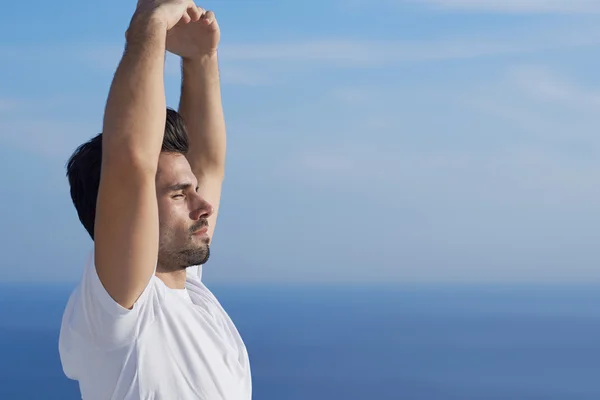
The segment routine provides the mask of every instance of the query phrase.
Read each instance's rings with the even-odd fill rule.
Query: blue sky
[[[220,56],[224,102],[229,136],[227,175],[211,261],[206,267],[206,280],[221,282],[600,282],[600,255],[597,244],[600,231],[600,138],[598,131],[600,104],[600,1],[371,0],[283,2],[210,0],[198,5],[216,11],[223,33]],[[72,281],[77,279],[92,244],[78,221],[68,193],[64,164],[75,147],[100,131],[105,97],[123,46],[123,35],[136,1],[115,0],[85,3],[68,1],[50,3],[32,0],[25,7],[18,2],[6,3],[0,16],[0,172],[2,180],[0,246],[3,257],[0,281]],[[177,107],[180,80],[177,59],[169,57],[166,80],[169,106]]]

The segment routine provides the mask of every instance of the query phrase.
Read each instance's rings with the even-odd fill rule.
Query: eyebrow
[[[191,183],[178,183],[167,187],[167,191],[170,192],[185,190],[189,189],[190,188],[193,186]]]

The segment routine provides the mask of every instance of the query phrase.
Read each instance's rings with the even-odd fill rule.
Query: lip
[[[205,227],[193,233],[194,236],[198,236],[207,234],[208,230],[208,227]]]

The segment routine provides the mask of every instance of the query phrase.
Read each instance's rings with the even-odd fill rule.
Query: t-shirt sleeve
[[[125,345],[138,337],[144,328],[154,321],[155,311],[158,307],[159,296],[155,274],[151,279],[131,310],[125,308],[112,299],[99,279],[94,263],[94,257],[92,253],[85,268],[81,281],[72,294],[66,311],[68,315],[65,316],[70,330],[82,338],[108,350],[117,347]]]

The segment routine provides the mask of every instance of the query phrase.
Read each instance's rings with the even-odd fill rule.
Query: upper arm
[[[99,279],[110,296],[123,307],[131,309],[146,287],[155,272],[158,254],[159,223],[154,173],[133,167],[130,163],[107,159],[103,159],[102,169],[96,211],[94,238],[95,246],[95,265]]]
[[[223,174],[216,172],[212,173],[210,171],[198,171],[196,167],[193,171],[198,181],[199,192],[207,202],[211,204],[213,211],[208,220],[208,235],[212,240],[219,211],[223,179]]]
[[[112,82],[105,108],[103,127],[101,172],[94,227],[95,257],[96,270],[102,284],[111,297],[124,308],[131,308],[148,284],[155,270],[158,256],[158,207],[156,195],[156,174],[165,129],[166,111],[164,84],[164,63],[166,32],[159,20],[141,15],[131,21],[129,40]]]

